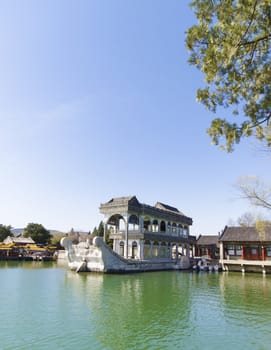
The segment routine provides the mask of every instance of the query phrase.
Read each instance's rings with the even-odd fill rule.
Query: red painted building
[[[255,227],[228,227],[226,226],[219,238],[220,250],[220,261],[224,270],[248,272],[256,272],[271,273],[271,225],[267,225],[259,230]]]

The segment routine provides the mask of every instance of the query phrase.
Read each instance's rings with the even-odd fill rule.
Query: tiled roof
[[[219,237],[215,235],[200,235],[197,241],[197,244],[200,245],[217,245],[218,243],[218,239]]]
[[[160,202],[157,202],[154,207],[165,210],[177,213],[180,213],[180,211],[176,208]]]
[[[228,227],[226,226],[222,234],[219,239],[220,241],[224,242],[229,241],[227,242],[239,241],[239,242],[243,241],[252,242],[264,240],[265,241],[271,241],[271,227],[269,226],[265,227],[265,235],[264,239],[261,238],[261,234],[259,234],[259,231],[254,227]]]
[[[31,244],[35,243],[33,239],[29,237],[11,237],[9,236],[2,242],[7,243],[11,243],[9,242],[20,244]]]
[[[162,203],[158,201],[155,206],[151,206],[146,204],[140,203],[136,197],[137,196],[128,196],[126,197],[117,197],[112,199],[105,203],[101,203],[99,209],[102,214],[118,214],[125,211],[139,214],[148,215],[164,220],[168,220],[179,223],[185,224],[192,225],[193,220],[185,215],[176,208]]]
[[[134,198],[136,196],[127,196],[125,197],[117,197],[113,198],[106,203],[104,204],[109,204],[120,205],[127,204],[130,200]]]

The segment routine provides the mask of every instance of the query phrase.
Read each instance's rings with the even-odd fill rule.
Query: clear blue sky
[[[195,100],[196,89],[202,85],[202,74],[187,64],[188,54],[185,47],[185,30],[195,22],[187,0],[88,0],[84,1],[58,0],[11,0],[0,0],[0,123],[1,127],[0,148],[0,194],[0,223],[24,228],[29,222],[42,223],[46,228],[67,231],[71,229],[91,230],[100,223],[99,204],[117,196],[136,195],[139,201],[150,204],[160,201],[176,207],[194,220],[191,234],[217,234],[231,219],[235,220],[245,212],[252,210],[248,203],[239,199],[233,185],[241,175],[256,175],[265,178],[270,174],[270,164],[267,158],[255,151],[251,140],[245,141],[231,154],[226,154],[213,145],[205,131],[214,116]]]

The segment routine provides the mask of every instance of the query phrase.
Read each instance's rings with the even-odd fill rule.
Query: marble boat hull
[[[161,258],[152,259],[148,260],[128,259],[121,256],[116,253],[109,247],[105,244],[101,237],[94,237],[92,244],[88,242],[81,242],[76,245],[72,244],[71,240],[65,237],[61,241],[61,245],[65,248],[69,266],[71,270],[78,272],[90,272],[113,273],[147,272],[148,271],[175,270],[185,270],[191,268],[190,259],[186,256],[182,256],[177,259]]]

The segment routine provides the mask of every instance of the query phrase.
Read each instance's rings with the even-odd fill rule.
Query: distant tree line
[[[46,229],[43,225],[35,223],[30,223],[24,228],[23,233],[23,237],[30,237],[38,244],[50,244],[51,242],[52,236],[49,230]],[[6,225],[0,224],[0,241],[2,241],[9,236],[15,236],[12,232],[12,226],[10,225]]]
[[[3,241],[6,237],[10,236],[14,236],[13,235],[11,231],[11,227],[12,228],[10,225],[6,226],[7,225],[0,224],[0,241]]]
[[[45,245],[52,244],[60,247],[60,241],[63,236],[64,235],[68,236],[73,242],[75,245],[82,240],[86,239],[87,236],[92,237],[96,236],[103,237],[104,235],[104,226],[101,220],[98,228],[95,226],[92,232],[90,231],[86,234],[82,234],[82,232],[74,230],[73,227],[66,235],[60,232],[56,232],[54,235],[41,224],[35,223],[29,223],[24,229],[22,233],[23,237],[31,237],[37,244],[41,244]],[[0,224],[0,242],[4,241],[8,236],[14,236],[11,225],[6,225]],[[112,240],[109,239],[110,230],[107,230],[106,235],[106,240],[107,244],[112,245]]]

